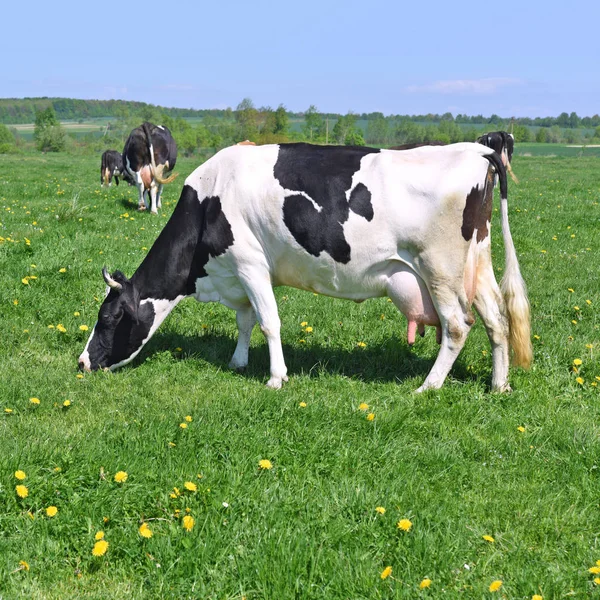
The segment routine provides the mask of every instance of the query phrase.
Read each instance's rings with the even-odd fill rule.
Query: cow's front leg
[[[144,184],[142,180],[140,172],[136,172],[135,177],[135,184],[138,190],[138,211],[146,211],[146,206],[144,198],[145,194],[145,189]]]
[[[256,315],[254,310],[250,304],[248,306],[237,310],[236,314],[236,318],[238,329],[238,340],[236,348],[229,364],[230,369],[242,370],[247,366],[248,362],[249,347],[252,331],[256,322]]]
[[[280,322],[275,298],[271,284],[270,275],[266,269],[259,268],[251,270],[241,279],[261,329],[267,341],[270,358],[270,378],[266,385],[274,390],[282,387],[282,383],[288,380],[280,336]]]
[[[158,184],[157,191],[157,198],[156,196],[157,208],[160,209],[161,207],[161,201],[163,186],[163,184]]]

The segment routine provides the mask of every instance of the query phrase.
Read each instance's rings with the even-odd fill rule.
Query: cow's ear
[[[123,306],[125,313],[129,315],[133,322],[137,325],[139,322],[138,314],[139,302],[136,302],[134,298],[131,298],[126,301]]]

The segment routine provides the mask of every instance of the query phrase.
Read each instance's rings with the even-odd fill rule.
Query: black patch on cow
[[[504,149],[506,149],[509,164],[511,162],[514,149],[514,138],[508,133],[504,131],[498,131],[496,132],[492,132],[485,134],[477,139],[477,142],[492,149],[501,155]]]
[[[195,285],[198,278],[206,276],[205,266],[209,258],[221,255],[235,242],[231,227],[223,211],[219,197],[215,196],[205,198],[200,202],[196,190],[189,185],[185,185],[175,210],[146,257],[132,278],[142,298],[155,298],[174,299],[180,295],[189,295],[195,293]]]
[[[461,231],[463,238],[467,241],[471,240],[476,229],[477,231],[476,241],[480,242],[488,236],[488,224],[491,220],[493,201],[494,177],[494,170],[490,167],[487,174],[483,190],[477,186],[472,188],[466,199],[466,204],[463,213],[463,220]]]
[[[350,261],[351,250],[344,236],[343,225],[348,219],[350,210],[370,221],[374,217],[370,192],[364,184],[359,184],[352,190],[352,177],[359,170],[362,158],[368,154],[379,152],[379,149],[360,147],[332,146],[321,146],[299,143],[281,145],[274,168],[274,176],[287,192],[283,205],[283,221],[298,243],[310,254],[316,256],[325,251],[337,262],[346,263]],[[351,192],[348,201],[347,192]]]
[[[367,221],[371,221],[374,215],[371,200],[371,193],[363,183],[358,183],[352,191],[350,195],[349,204],[351,210],[358,215],[364,217]]]
[[[112,181],[113,174],[115,176],[116,184],[120,184],[117,175],[122,173],[123,169],[123,162],[121,153],[115,150],[107,150],[102,154],[101,161],[101,184],[104,183],[105,171],[107,168],[109,172],[108,177],[108,184]]]

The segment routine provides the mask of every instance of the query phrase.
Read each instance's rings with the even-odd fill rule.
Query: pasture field
[[[276,291],[282,322],[282,338],[290,379],[281,391],[267,390],[269,352],[258,328],[253,333],[249,367],[243,375],[227,370],[237,335],[233,311],[187,299],[175,309],[132,365],[112,373],[77,374],[77,361],[104,295],[103,264],[131,276],[174,208],[185,178],[197,166],[185,159],[178,162],[179,179],[166,188],[160,217],[136,212],[136,191],[126,186],[99,188],[99,156],[28,155],[0,157],[0,593],[2,599],[198,598],[251,600],[324,599],[506,598],[511,599],[600,597],[591,569],[600,559],[600,159],[596,157],[515,157],[513,166],[521,184],[508,183],[511,228],[530,295],[535,361],[531,371],[511,370],[512,394],[490,394],[490,345],[478,320],[443,389],[415,395],[438,352],[432,329],[410,349],[406,343],[406,321],[385,298],[355,304],[282,287]],[[498,276],[504,267],[498,208],[494,208],[493,249]],[[503,581],[498,592],[488,591],[493,581]],[[96,545],[101,531],[108,546]]]

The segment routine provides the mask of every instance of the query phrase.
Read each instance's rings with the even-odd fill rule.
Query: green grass
[[[112,373],[77,375],[76,362],[87,337],[79,325],[93,326],[104,291],[102,265],[132,274],[171,213],[192,161],[178,160],[179,180],[166,188],[161,216],[137,213],[135,191],[123,185],[102,191],[98,185],[99,158],[30,155],[0,157],[0,456],[0,598],[223,598],[273,599],[472,598],[591,597],[595,586],[587,569],[600,559],[600,400],[594,377],[600,377],[599,287],[600,161],[596,158],[515,157],[513,166],[522,183],[509,192],[511,226],[532,303],[535,362],[530,372],[511,370],[512,395],[490,394],[490,346],[478,321],[442,390],[415,396],[438,352],[432,330],[409,349],[405,335],[406,322],[384,298],[356,305],[286,288],[277,289],[290,382],[277,392],[266,389],[268,353],[260,330],[253,333],[249,369],[242,375],[226,369],[235,345],[235,315],[224,307],[186,300],[177,307],[132,365]],[[101,559],[91,555],[95,533],[103,530],[110,547]],[[499,224],[495,222],[493,250],[499,275],[504,263]],[[15,493],[15,470],[26,471],[29,496],[20,500]],[[195,527],[186,533],[180,517],[189,507]],[[412,520],[412,529],[404,534],[395,525],[403,517]],[[144,520],[154,533],[146,541],[137,532]],[[572,369],[574,358],[582,359],[580,386]],[[486,591],[495,578],[505,582],[499,594]],[[417,589],[424,576],[433,580],[429,591]],[[118,470],[129,473],[124,484],[113,481]],[[272,470],[259,470],[260,459],[272,460]],[[198,485],[197,493],[183,491],[186,480]],[[47,506],[59,507],[55,518],[45,516]],[[383,581],[380,574],[388,564],[394,572]],[[31,570],[18,569],[23,559]],[[304,333],[303,320],[314,329]]]

